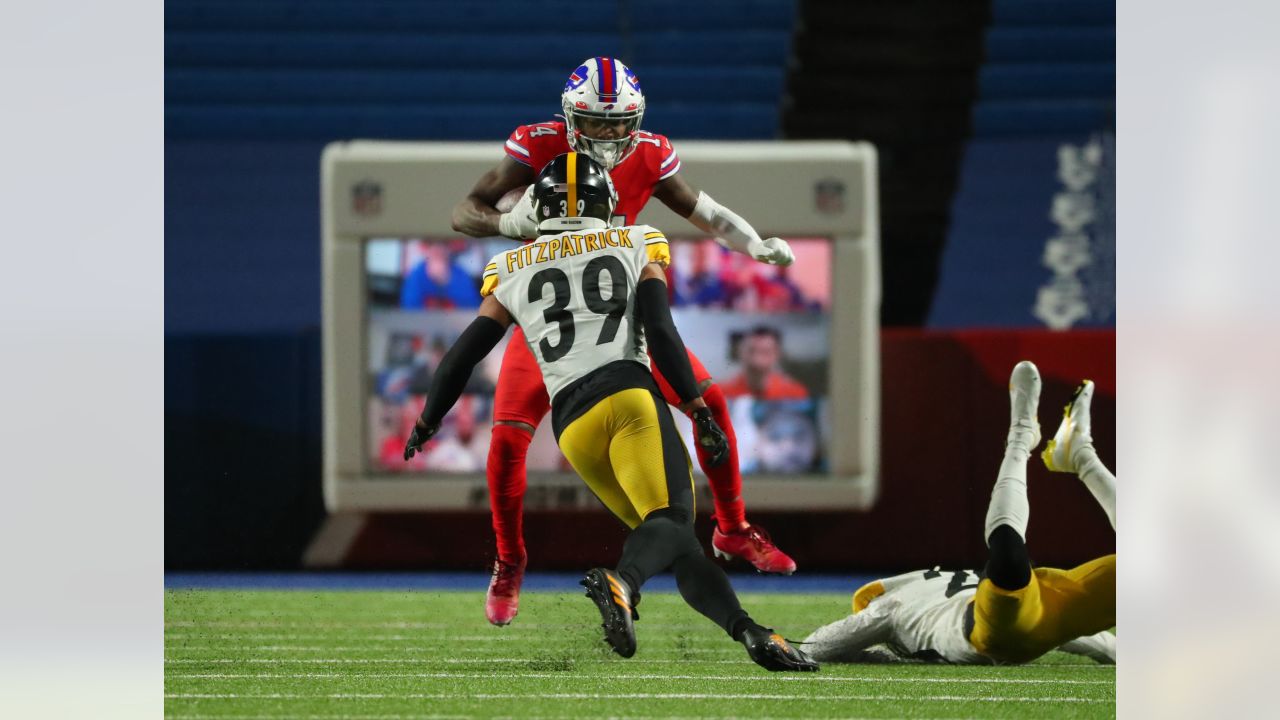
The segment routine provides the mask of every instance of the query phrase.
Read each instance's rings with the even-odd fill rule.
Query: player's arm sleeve
[[[860,612],[819,628],[809,635],[800,647],[815,660],[822,662],[858,662],[864,660],[865,651],[872,646],[889,640],[889,625],[887,619],[878,613]]]
[[[479,316],[470,324],[441,360],[432,379],[427,402],[421,417],[424,424],[429,427],[439,424],[461,395],[470,378],[475,366],[497,345],[506,332],[506,326],[490,317]]]
[[[504,146],[505,153],[513,159],[527,166],[532,167],[530,148],[530,132],[528,126],[519,126],[509,136]]]
[[[718,203],[705,192],[700,192],[694,208],[688,219],[695,226],[716,238],[721,245],[732,250],[755,257],[763,252],[763,241],[753,227],[745,219]]]
[[[1094,635],[1077,638],[1066,643],[1059,647],[1061,651],[1090,658],[1101,664],[1116,664],[1116,636],[1107,630]]]
[[[641,281],[637,287],[637,306],[649,345],[650,353],[659,370],[683,402],[690,402],[700,397],[685,347],[672,319],[668,298],[668,286],[661,279],[652,278]]]

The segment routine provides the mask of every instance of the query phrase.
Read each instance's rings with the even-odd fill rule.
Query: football
[[[516,204],[525,192],[528,186],[522,185],[508,192],[500,198],[495,206],[497,210],[503,213],[509,212]]]

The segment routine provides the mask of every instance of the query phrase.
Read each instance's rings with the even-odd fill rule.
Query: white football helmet
[[[588,155],[609,171],[622,161],[635,146],[636,136],[644,113],[645,103],[638,80],[632,70],[617,59],[602,57],[586,59],[570,76],[562,96],[562,105],[566,126],[568,143],[573,150]],[[595,139],[582,132],[583,121],[600,120],[625,123],[624,135],[615,139]]]

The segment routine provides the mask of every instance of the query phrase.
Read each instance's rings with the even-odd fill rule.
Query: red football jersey
[[[635,224],[637,217],[650,197],[655,184],[675,174],[680,168],[680,161],[669,140],[663,135],[637,130],[636,144],[632,150],[610,173],[619,198],[612,224],[618,226]],[[515,160],[529,166],[537,173],[550,161],[560,155],[571,151],[566,138],[565,123],[556,121],[520,126],[510,135],[505,145],[505,152]]]

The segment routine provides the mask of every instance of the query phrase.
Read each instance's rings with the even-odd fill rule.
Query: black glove
[[[421,450],[421,446],[438,432],[440,428],[439,424],[430,427],[426,426],[421,418],[416,421],[414,429],[405,445],[404,454],[404,460],[407,461],[411,459],[415,453]]]
[[[711,454],[707,465],[713,468],[722,465],[729,457],[729,446],[727,436],[715,421],[709,408],[703,407],[694,410],[691,416],[695,429],[695,440],[700,447]]]

